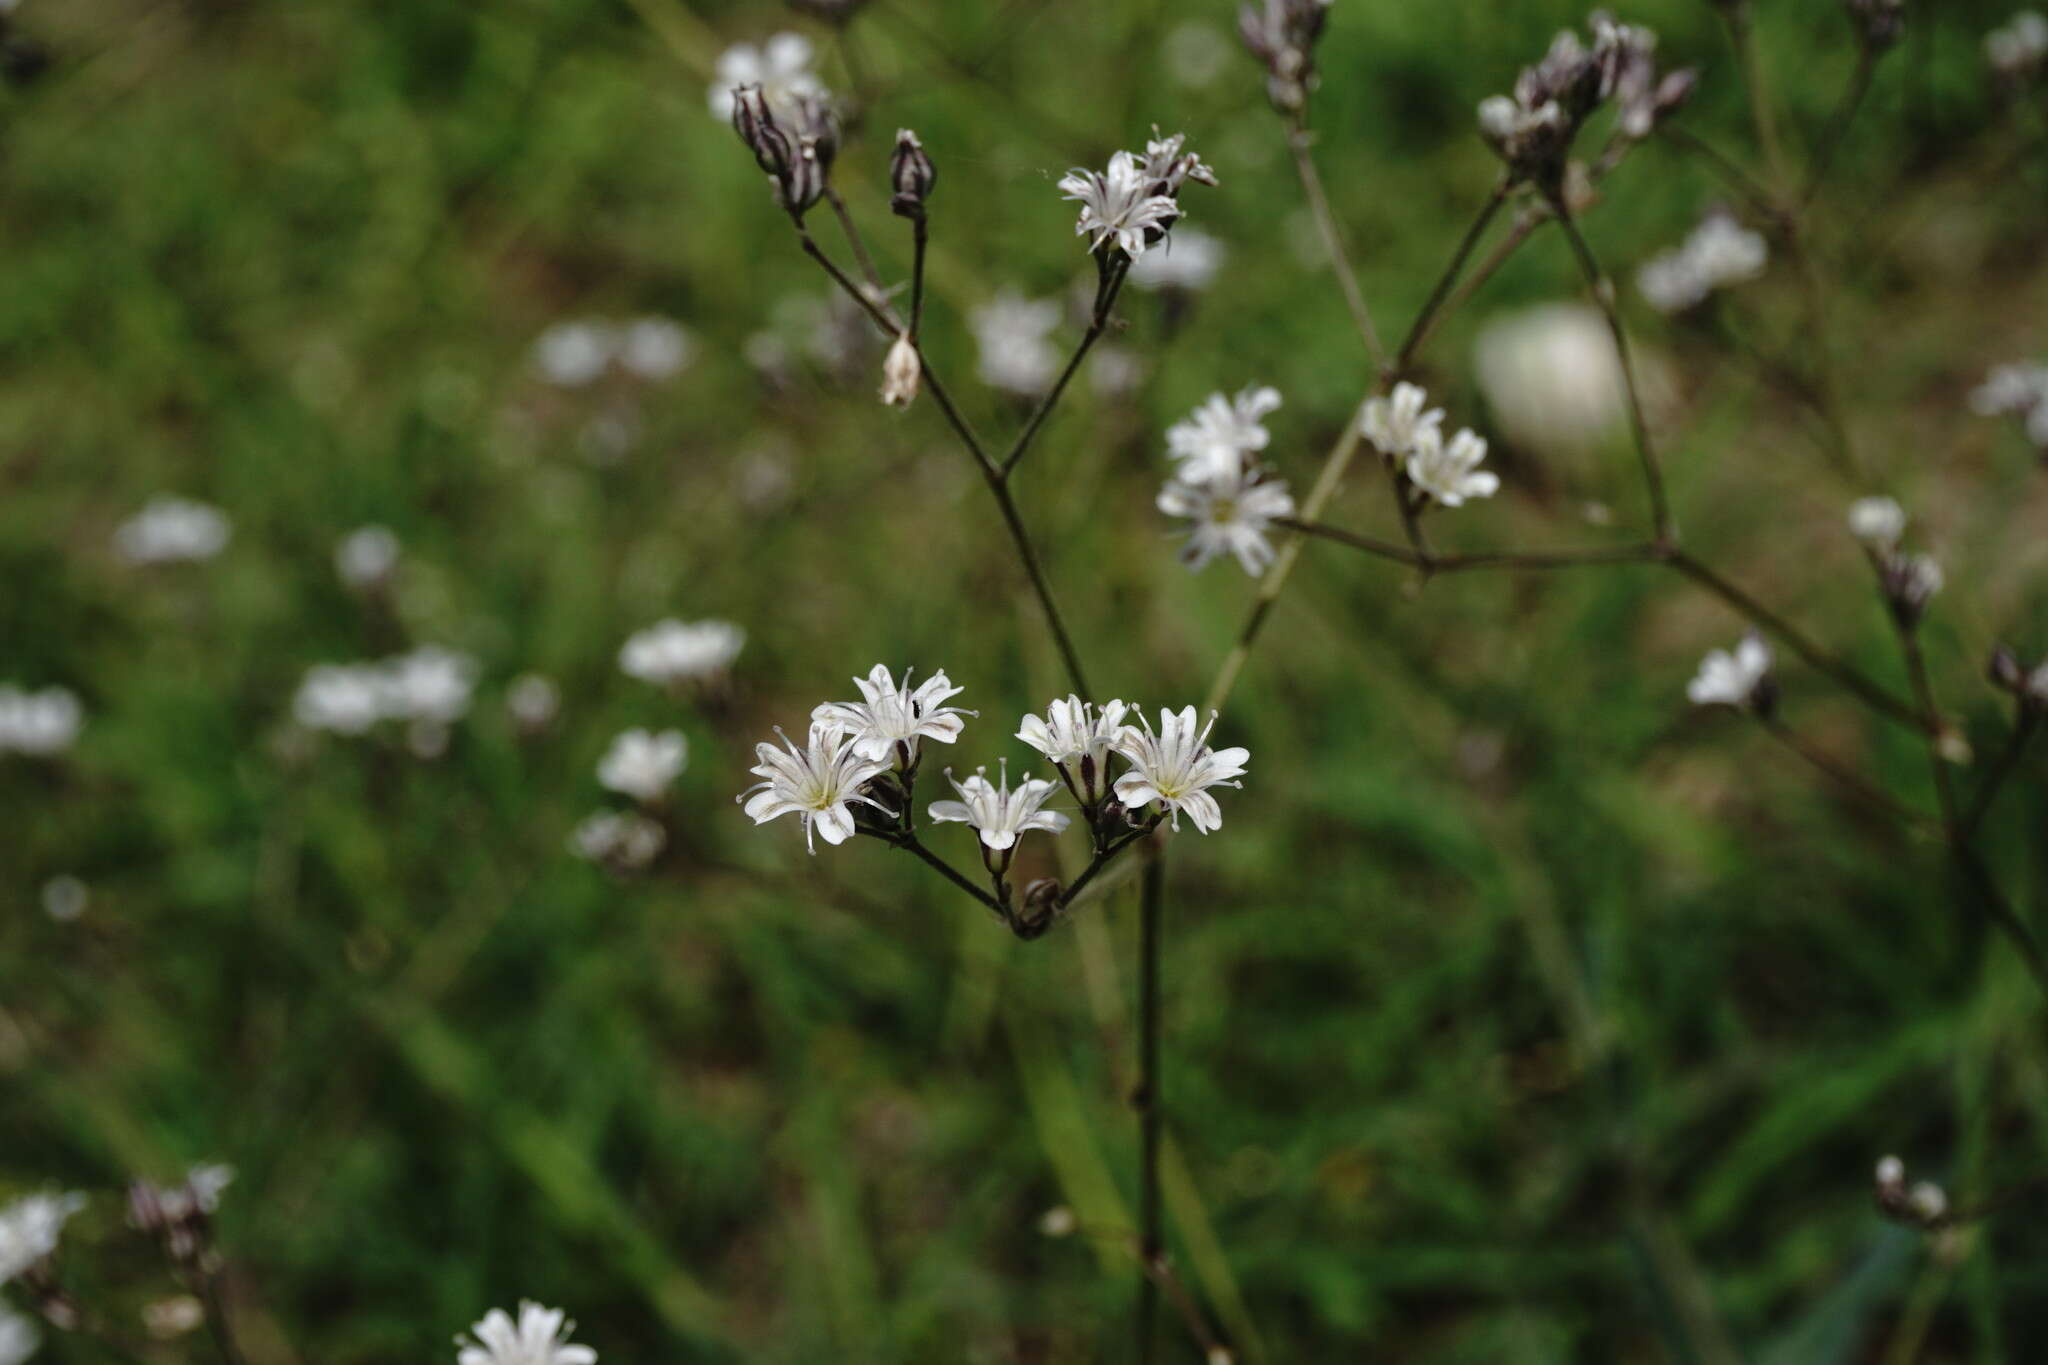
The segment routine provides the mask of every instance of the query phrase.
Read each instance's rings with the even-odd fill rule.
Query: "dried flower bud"
[[[754,154],[758,164],[774,183],[778,204],[798,219],[825,193],[827,171],[838,147],[838,126],[829,104],[817,96],[804,96],[794,104],[791,128],[780,126],[760,85],[747,85],[734,90],[733,122],[736,132]]]
[[[2027,684],[2027,675],[2015,652],[2008,644],[2000,643],[1994,649],[1987,664],[1986,673],[1989,680],[1996,688],[2021,695]]]
[[[917,395],[921,374],[921,360],[916,347],[905,334],[899,336],[887,354],[883,368],[883,382],[880,394],[881,400],[887,405],[897,407],[908,406]]]
[[[1327,20],[1331,0],[1259,0],[1239,7],[1239,31],[1246,48],[1268,69],[1267,95],[1277,111],[1290,115],[1300,113],[1316,83],[1312,51]]]
[[[936,170],[917,135],[909,129],[899,129],[890,167],[892,193],[891,206],[893,212],[900,216],[915,218],[922,216],[925,202],[935,186]]]
[[[1944,574],[1938,562],[1928,555],[1906,555],[1894,553],[1884,557],[1881,566],[1881,580],[1886,599],[1896,619],[1903,628],[1912,629],[1919,623],[1929,602],[1944,586]]]

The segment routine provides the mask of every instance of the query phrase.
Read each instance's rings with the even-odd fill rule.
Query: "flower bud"
[[[892,157],[890,169],[892,192],[891,209],[897,215],[912,218],[922,217],[925,203],[935,185],[936,170],[916,134],[909,129],[899,129]]]
[[[1881,567],[1881,577],[1886,598],[1895,618],[1903,628],[1911,629],[1917,626],[1933,596],[1944,587],[1944,574],[1938,562],[1928,555],[1903,555],[1894,553],[1886,557]]]
[[[908,406],[917,395],[921,374],[921,360],[916,347],[906,335],[900,335],[887,354],[883,368],[883,382],[880,394],[881,400],[887,405],[895,407]]]

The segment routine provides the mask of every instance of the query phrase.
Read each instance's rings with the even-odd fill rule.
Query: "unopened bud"
[[[746,85],[735,88],[732,117],[733,127],[742,141],[753,153],[761,170],[779,181],[785,176],[795,153],[787,135],[777,124],[760,85]]]
[[[906,335],[900,335],[887,354],[883,368],[883,381],[880,393],[881,400],[887,405],[895,407],[907,407],[917,395],[922,367],[917,349]]]
[[[1668,73],[1658,85],[1655,96],[1655,113],[1660,117],[1675,111],[1689,101],[1697,88],[1700,74],[1696,68],[1686,68]]]
[[[1999,689],[2019,694],[2026,685],[2026,673],[2015,652],[2008,644],[2000,643],[1994,648],[1986,667],[1986,675],[1990,682]]]
[[[1907,1197],[1908,1206],[1912,1214],[1924,1223],[1932,1224],[1941,1220],[1948,1212],[1948,1200],[1944,1190],[1936,1183],[1923,1181],[1913,1186]]]
[[[936,183],[936,170],[915,132],[900,128],[892,155],[890,170],[892,191],[891,208],[899,216],[917,218],[922,216],[925,203]]]
[[[1074,1213],[1069,1207],[1062,1205],[1047,1209],[1039,1220],[1038,1227],[1041,1234],[1048,1237],[1063,1238],[1071,1235],[1077,1230],[1078,1221]]]
[[[1879,1160],[1875,1169],[1875,1182],[1881,1191],[1896,1190],[1903,1185],[1905,1177],[1905,1168],[1902,1159],[1895,1155],[1886,1155]]]

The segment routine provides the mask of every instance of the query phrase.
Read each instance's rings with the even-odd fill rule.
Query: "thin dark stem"
[[[1936,823],[1925,815],[1906,806],[1861,777],[1841,762],[1786,727],[1772,716],[1759,714],[1758,718],[1764,729],[1788,749],[1865,803],[1915,828],[1930,828]]]
[[[1163,817],[1154,816],[1149,822],[1118,839],[1109,842],[1095,854],[1090,863],[1069,885],[1060,898],[1061,910],[1074,904],[1082,890],[1120,853],[1155,830]]]
[[[208,1328],[223,1365],[243,1365],[244,1359],[234,1334],[225,1301],[218,1269],[209,1268],[194,1276],[203,1304]]]
[[[912,853],[1007,922],[1009,918],[1001,904],[990,894],[977,885],[950,864],[923,845],[913,831],[901,835],[883,836],[892,846]]]
[[[1802,209],[1811,203],[1821,187],[1848,128],[1868,93],[1879,55],[1875,47],[1867,41],[1860,44],[1858,60],[1850,81],[1817,146],[1806,184],[1800,194],[1798,202]]]
[[[1879,713],[1903,725],[1924,732],[1927,722],[1920,712],[1816,644],[1796,628],[1686,551],[1674,547],[1665,554],[1664,562],[1716,595],[1761,629],[1778,639],[1809,665],[1841,685]]]
[[[860,270],[875,298],[880,300],[885,293],[881,280],[866,249],[864,242],[844,202],[835,190],[827,185],[823,193],[838,219]]]
[[[1962,833],[1965,838],[1973,837],[1981,825],[2002,786],[2015,770],[2039,724],[2040,714],[2034,706],[2024,706],[2018,716],[2008,741],[1979,787],[1962,822]]]
[[[1671,145],[1697,156],[1732,190],[1746,200],[1753,211],[1768,222],[1777,223],[1783,215],[1772,194],[1727,155],[1690,132],[1667,122],[1659,124],[1657,131]]]
[[[1384,366],[1386,359],[1383,346],[1344,246],[1311,152],[1312,135],[1298,116],[1290,126],[1287,140],[1302,187],[1353,322],[1366,346],[1375,367]]]
[[[1653,562],[1663,556],[1663,549],[1654,542],[1563,550],[1493,551],[1446,555],[1418,554],[1409,548],[1321,523],[1309,523],[1290,518],[1276,519],[1276,525],[1357,548],[1363,552],[1432,572],[1451,572],[1490,569],[1551,569],[1609,564]]]
[[[1551,201],[1554,213],[1565,232],[1616,345],[1625,388],[1632,430],[1651,506],[1655,533],[1661,540],[1672,536],[1673,525],[1659,463],[1642,408],[1640,389],[1627,336],[1616,307],[1613,286],[1596,259],[1561,194]]]
[[[1899,623],[1898,632],[1916,702],[1924,719],[1926,746],[1934,785],[1945,831],[1951,842],[1957,844],[1960,853],[1961,828],[1955,791],[1949,763],[1942,753],[1943,726],[1932,690],[1917,632],[1913,626]]]
[[[1398,374],[1405,371],[1427,338],[1444,308],[1445,302],[1472,252],[1508,196],[1510,184],[1504,176],[1499,180],[1453,252],[1452,257],[1414,321],[1391,365],[1391,373]],[[1490,267],[1483,273],[1492,274]]]
[[[920,333],[925,287],[925,273],[928,238],[928,221],[921,206],[914,221],[913,238],[914,247],[911,310],[908,336],[913,346],[917,345]]]
[[[1082,363],[1107,326],[1114,303],[1130,267],[1129,258],[1105,266],[1089,326],[1052,388],[1043,396],[999,468],[1006,479],[1026,453],[1044,421],[1061,397]]]
[[[1761,79],[1755,44],[1752,40],[1748,0],[1737,0],[1733,3],[1719,5],[1725,19],[1740,72],[1751,120],[1759,146],[1773,183],[1783,187],[1785,181],[1782,160],[1767,96]]]
[[[1156,854],[1148,859],[1142,874],[1140,899],[1139,954],[1140,1077],[1132,1097],[1140,1122],[1139,1256],[1147,1271],[1140,1279],[1137,1309],[1137,1360],[1142,1365],[1153,1362],[1158,1292],[1150,1267],[1163,1261],[1158,1169],[1162,1096],[1159,1060],[1159,963],[1164,857]]]
[[[1509,229],[1451,295],[1440,311],[1445,314],[1457,311],[1491,278],[1535,231],[1553,216],[1546,207],[1539,202],[1527,205],[1516,216]]]
[[[2048,1193],[2048,1177],[2038,1177],[1953,1211],[1938,1221],[1934,1226],[1946,1227],[1981,1220],[2014,1205]]]
[[[1077,651],[1057,606],[1035,551],[1032,547],[1011,493],[999,474],[991,474],[986,479],[1043,611],[1075,692],[1083,697],[1092,695]]]
[[[1965,884],[1987,916],[2008,938],[2044,995],[2048,993],[2048,958],[2034,933],[2021,919],[2005,897],[1979,855],[1966,842],[1952,841],[1954,862]]]

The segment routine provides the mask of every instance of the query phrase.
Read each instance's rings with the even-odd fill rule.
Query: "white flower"
[[[744,42],[730,47],[718,58],[708,97],[711,113],[721,119],[731,119],[736,87],[759,84],[773,112],[778,114],[801,98],[825,94],[824,88],[812,71],[813,51],[810,41],[798,34],[786,32],[773,35],[761,48]]]
[[[1197,229],[1180,229],[1170,237],[1161,250],[1148,252],[1134,261],[1127,276],[1129,283],[1138,288],[1157,291],[1170,290],[1193,292],[1208,288],[1228,255],[1225,246],[1218,238]]]
[[[1240,474],[1246,465],[1245,457],[1268,446],[1270,435],[1260,420],[1278,408],[1283,401],[1278,391],[1270,386],[1249,385],[1230,399],[1219,393],[1212,394],[1185,419],[1171,426],[1166,433],[1169,457],[1181,462],[1176,478],[1193,483]]]
[[[68,923],[77,920],[87,908],[91,896],[86,883],[72,874],[59,874],[46,881],[41,888],[41,901],[46,914],[55,922]]]
[[[1487,442],[1468,429],[1461,429],[1445,444],[1437,428],[1431,427],[1419,432],[1415,446],[1407,458],[1406,471],[1410,482],[1446,507],[1457,507],[1468,499],[1490,497],[1499,489],[1499,478],[1491,472],[1477,469],[1486,454]]]
[[[1902,1159],[1895,1155],[1886,1155],[1880,1159],[1876,1165],[1874,1175],[1875,1183],[1882,1189],[1893,1190],[1903,1185],[1905,1177],[1905,1167]]]
[[[1600,311],[1587,305],[1561,303],[1541,305],[1497,318],[1485,326],[1475,346],[1477,379],[1498,424],[1513,441],[1553,455],[1580,455],[1605,445],[1626,416],[1626,394],[1618,353]],[[1645,368],[1646,385],[1653,375]]]
[[[21,1365],[35,1355],[40,1345],[40,1336],[34,1320],[0,1304],[0,1365]]]
[[[618,339],[610,327],[598,322],[579,321],[560,323],[550,327],[536,340],[533,360],[546,381],[561,387],[572,388],[587,386],[601,376],[608,367],[616,351]]]
[[[466,655],[430,643],[384,662],[380,682],[382,713],[388,718],[446,725],[461,718],[469,709],[476,668],[475,661]]]
[[[1772,650],[1760,636],[1752,633],[1745,636],[1732,653],[1718,649],[1709,651],[1687,689],[1688,699],[1698,705],[1724,705],[1740,707],[1752,704],[1769,676],[1773,661]]]
[[[1886,557],[1882,565],[1882,575],[1886,593],[1896,611],[1910,621],[1917,621],[1929,602],[1945,585],[1945,574],[1939,562],[1930,555],[1902,555],[1894,553]]]
[[[536,673],[525,673],[513,680],[506,693],[506,707],[516,725],[528,731],[543,730],[552,723],[559,711],[560,690],[550,678]]]
[[[2036,11],[2022,11],[2013,15],[2008,24],[1987,34],[1984,40],[1985,58],[1994,71],[2008,78],[2023,77],[2048,60],[2048,18]]]
[[[1012,848],[1024,831],[1041,830],[1057,834],[1071,823],[1065,814],[1040,809],[1047,798],[1058,790],[1058,783],[1036,778],[1024,778],[1013,790],[1008,785],[1006,763],[1001,769],[998,783],[990,784],[982,767],[963,782],[953,779],[950,769],[945,774],[961,799],[931,802],[928,813],[935,822],[965,822],[977,830],[981,841],[988,849],[1000,851]]]
[[[2014,363],[1995,366],[1983,382],[1970,393],[1968,401],[1973,411],[1984,416],[2027,413],[2048,401],[2048,365]]]
[[[887,353],[883,369],[883,382],[880,392],[881,399],[887,406],[908,406],[914,399],[918,391],[922,367],[917,350],[906,335],[900,335]]]
[[[961,716],[975,713],[939,704],[963,690],[952,685],[943,670],[934,673],[923,683],[912,689],[908,670],[900,688],[885,665],[877,664],[866,678],[853,679],[864,700],[858,703],[824,703],[813,710],[812,724],[850,735],[855,752],[867,760],[886,763],[898,757],[899,745],[906,763],[916,761],[920,739],[955,743],[963,726]]]
[[[970,324],[978,344],[980,376],[992,386],[1026,396],[1038,395],[1050,387],[1060,368],[1060,357],[1048,340],[1061,315],[1060,304],[1051,300],[1028,300],[1006,290],[971,313]]]
[[[1187,181],[1192,180],[1213,187],[1219,183],[1214,171],[1195,154],[1185,151],[1186,134],[1174,134],[1166,137],[1148,140],[1139,168],[1142,175],[1161,187],[1166,194],[1177,195]]]
[[[1125,713],[1130,709],[1123,700],[1113,700],[1098,708],[1074,695],[1048,703],[1045,718],[1026,714],[1015,736],[1050,759],[1075,786],[1080,799],[1092,805],[1103,786],[1108,755],[1121,735]]]
[[[666,730],[656,734],[637,727],[618,734],[597,768],[598,780],[606,789],[622,793],[644,803],[652,803],[660,799],[687,764],[687,745],[685,737],[677,730]]]
[[[1194,88],[1208,87],[1229,67],[1234,55],[1233,46],[1220,28],[1200,20],[1187,20],[1168,33],[1162,45],[1163,63],[1169,74],[1179,83]]]
[[[83,1194],[44,1191],[22,1197],[0,1211],[0,1284],[7,1283],[53,1253],[58,1245],[63,1224],[86,1204]]]
[[[1384,456],[1399,460],[1412,452],[1425,431],[1434,432],[1444,417],[1443,409],[1425,409],[1427,394],[1420,386],[1404,381],[1395,385],[1390,395],[1370,398],[1361,407],[1359,422],[1361,431]]]
[[[1135,261],[1145,253],[1148,236],[1163,237],[1182,212],[1172,194],[1160,192],[1161,182],[1147,174],[1146,166],[1130,151],[1114,152],[1104,173],[1075,168],[1058,183],[1063,197],[1081,203],[1075,233],[1089,236],[1091,249],[1098,250],[1111,241]]]
[[[619,652],[619,666],[628,676],[663,686],[714,676],[725,670],[738,655],[745,641],[745,630],[732,623],[712,618],[686,624],[670,617],[630,636]]]
[[[856,739],[832,726],[813,723],[802,750],[778,730],[784,745],[781,749],[764,742],[756,745],[758,764],[749,771],[765,779],[736,798],[744,802],[745,813],[759,825],[788,813],[798,813],[810,852],[815,853],[813,833],[822,833],[828,844],[840,844],[857,832],[849,804],[859,802],[893,816],[881,803],[861,793],[862,786],[888,769],[889,763],[861,757]]]
[[[535,1302],[522,1300],[519,1305],[517,1323],[501,1309],[492,1309],[471,1328],[475,1341],[457,1336],[458,1365],[594,1365],[598,1355],[592,1348],[567,1341],[574,1329],[561,1310],[545,1308]]]
[[[48,757],[68,749],[75,741],[82,725],[82,707],[75,694],[64,688],[52,686],[32,693],[9,685],[0,684],[0,753],[12,751],[39,757]]]
[[[1157,507],[1168,514],[1193,520],[1179,558],[1190,571],[1199,570],[1219,554],[1233,554],[1248,575],[1258,576],[1275,556],[1266,534],[1272,519],[1292,515],[1295,506],[1284,481],[1263,481],[1256,475],[1235,471],[1196,482],[1171,479],[1157,497]]]
[[[368,525],[351,532],[339,542],[335,555],[337,573],[347,587],[361,591],[377,588],[389,582],[396,569],[401,550],[400,543],[393,532],[381,525]]]
[[[617,338],[617,359],[626,370],[643,380],[655,382],[670,378],[681,371],[692,358],[694,343],[689,333],[678,323],[666,317],[650,316],[637,319],[626,325]]]
[[[158,497],[149,501],[139,513],[117,527],[114,539],[116,551],[131,564],[147,564],[205,560],[219,553],[230,539],[231,530],[227,517],[216,508],[203,503],[175,497]]]
[[[602,811],[591,815],[577,825],[569,840],[570,849],[575,855],[590,861],[605,864],[621,871],[637,871],[652,863],[666,845],[666,832],[659,823],[633,811]]]
[[[189,1294],[179,1294],[145,1303],[141,1309],[141,1316],[146,1330],[153,1339],[168,1340],[191,1333],[205,1324],[205,1308],[198,1298]]]
[[[350,735],[364,734],[384,717],[384,672],[378,664],[362,663],[342,665],[316,665],[305,674],[291,704],[295,721],[306,728]]]
[[[1114,748],[1132,767],[1115,782],[1115,794],[1125,807],[1134,811],[1157,801],[1170,811],[1176,831],[1180,814],[1187,814],[1199,832],[1208,833],[1219,827],[1222,813],[1207,789],[1216,786],[1241,787],[1235,779],[1244,773],[1249,750],[1239,747],[1216,751],[1206,742],[1217,717],[1212,713],[1207,723],[1198,725],[1196,708],[1189,706],[1176,713],[1162,708],[1156,733],[1139,711],[1139,726],[1124,726]]]
[[[1853,536],[1872,550],[1886,553],[1897,547],[1906,526],[1906,514],[1896,501],[1889,497],[1876,496],[1859,499],[1851,505],[1848,515],[1848,524]]]
[[[1769,253],[1763,235],[1744,228],[1727,213],[1714,213],[1705,218],[1678,247],[1651,258],[1637,273],[1638,288],[1655,309],[1668,313],[1680,312],[1702,302],[1715,290],[1756,278],[1765,268]]]
[[[1948,1201],[1944,1190],[1934,1182],[1923,1181],[1915,1184],[1907,1194],[1907,1202],[1913,1214],[1923,1222],[1932,1224],[1942,1219],[1948,1211]]]

